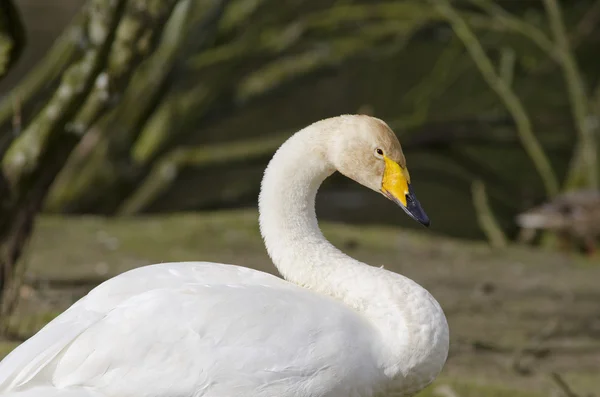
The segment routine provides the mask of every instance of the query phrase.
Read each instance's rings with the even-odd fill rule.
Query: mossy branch
[[[161,2],[161,7],[149,7],[146,14],[137,12],[135,7],[128,10],[128,16],[117,30],[119,43],[115,47],[100,83],[84,109],[73,123],[73,127],[80,131],[89,129],[98,135],[95,150],[81,150],[73,157],[55,184],[46,204],[48,209],[54,211],[63,209],[72,205],[81,197],[97,196],[94,190],[111,182],[116,171],[115,164],[109,160],[112,156],[121,157],[129,154],[129,149],[141,126],[149,116],[178,58],[179,50],[184,41],[183,34],[188,16],[187,1],[180,3],[177,9],[172,11],[178,1]],[[119,101],[109,101],[110,98],[119,98]],[[111,103],[111,108],[106,111],[107,104]]]
[[[210,88],[201,84],[186,90],[171,92],[161,102],[159,106],[153,113],[141,131],[138,138],[132,146],[130,154],[132,162],[138,167],[145,167],[153,162],[158,154],[163,153],[185,127],[190,118],[197,114],[202,114],[211,103],[214,95]]]
[[[578,173],[584,175],[585,186],[589,188],[598,189],[598,178],[597,143],[593,128],[587,120],[589,116],[589,100],[585,92],[583,80],[574,56],[571,50],[569,41],[563,21],[561,10],[557,0],[544,0],[544,2],[550,25],[559,53],[558,61],[562,67],[574,119],[579,138],[573,158],[575,159],[566,181],[566,188],[577,188]],[[582,158],[577,161],[577,157]]]
[[[585,41],[584,39],[591,34],[592,34],[600,18],[600,0],[596,0],[578,22],[574,28],[567,32],[569,44],[572,52]],[[560,57],[558,49],[556,52],[556,57],[547,59],[542,62],[535,68],[535,72],[545,72],[549,70],[551,66],[556,65]]]
[[[5,75],[8,70],[17,60],[25,47],[25,30],[19,13],[12,0],[2,0],[0,3],[0,79]]]
[[[509,13],[491,0],[468,0],[473,4],[477,6],[488,14],[495,21],[509,30],[519,34],[529,39],[548,55],[555,60],[559,60],[559,54],[556,47],[550,38],[544,32],[533,25],[522,20]]]
[[[116,103],[116,97],[121,95],[130,79],[136,67],[141,61],[149,56],[160,36],[163,26],[178,0],[163,1],[158,6],[150,2],[130,2],[125,10],[124,15],[115,32],[115,39],[107,60],[106,66],[98,77],[92,91],[88,96],[80,111],[71,123],[71,127],[79,131],[86,131],[98,118],[111,102]],[[93,31],[101,36],[107,33],[93,27]],[[130,112],[137,108],[127,108]]]
[[[512,86],[513,79],[514,75],[515,64],[516,58],[515,52],[512,48],[508,47],[503,47],[501,51],[500,63],[499,70],[499,74],[501,78],[508,87]]]
[[[507,238],[498,223],[489,204],[489,202],[484,183],[480,180],[477,180],[472,183],[472,198],[475,211],[478,222],[481,229],[486,236],[490,245],[494,248],[505,248],[507,245]]]
[[[465,62],[464,49],[459,39],[453,38],[436,60],[430,73],[426,75],[423,79],[406,93],[403,97],[405,101],[414,104],[414,110],[412,114],[407,117],[403,118],[400,128],[403,129],[420,126],[427,121],[431,104],[438,98],[442,96],[458,79],[467,69],[469,62]]]
[[[369,48],[374,43],[382,38],[399,33],[397,25],[392,33],[382,28],[368,36],[368,40],[355,41],[350,38],[340,38],[332,41],[329,48],[318,48],[287,57],[276,57],[238,81],[232,80],[237,86],[234,93],[234,103],[246,102],[261,98],[284,85],[318,71],[325,67],[334,65]],[[201,85],[194,90],[171,94],[164,100],[146,125],[132,149],[132,159],[137,166],[143,166],[152,161],[157,153],[164,152],[174,131],[178,130],[177,126],[186,113],[186,109],[197,108],[196,113],[202,112],[207,101],[214,97],[213,89],[222,87]],[[186,151],[190,156],[182,156],[182,148],[159,159],[161,165],[153,168],[140,187],[119,210],[128,213],[137,212],[146,207],[155,195],[164,190],[173,177],[173,172],[197,158],[193,153],[197,153],[197,149]],[[235,45],[230,47],[224,47],[222,52],[208,50],[196,57],[190,65],[194,68],[208,67],[212,60],[217,62],[235,59],[238,50],[243,51],[248,47]],[[278,46],[276,51],[284,51],[286,46]],[[247,147],[250,143],[244,143],[241,147]],[[223,154],[227,159],[232,154]],[[261,145],[262,140],[258,140],[256,144]],[[267,144],[266,151],[270,150]]]
[[[122,204],[117,213],[123,215],[130,215],[142,212],[162,193],[166,191],[175,180],[181,170],[188,167],[192,167],[196,169],[223,164],[229,164],[241,161],[249,161],[253,159],[266,157],[270,155],[288,138],[290,134],[284,134],[270,137],[245,141],[240,141],[223,144],[208,145],[196,148],[180,148],[172,150],[157,161],[150,172],[134,193]]]
[[[28,125],[21,135],[16,138],[2,158],[2,168],[5,177],[14,189],[33,182],[33,177],[41,165],[39,161],[45,151],[51,146],[50,141],[57,140],[64,131],[64,125],[78,109],[92,87],[105,59],[113,35],[107,33],[104,37],[92,42],[82,59],[68,68],[63,75],[61,83],[50,100],[35,119]],[[97,15],[92,15],[90,21],[110,32],[120,15],[119,13],[122,2],[114,2],[112,6],[102,8]]]
[[[250,1],[246,0],[239,0],[230,2],[219,22],[218,30],[220,35],[226,35],[231,33],[236,30],[241,30],[247,27],[246,22],[252,18],[257,13],[265,10],[265,8],[269,6],[274,7],[279,3],[275,0],[254,0]]]
[[[532,161],[544,185],[547,195],[551,197],[557,194],[559,190],[559,183],[546,154],[533,132],[531,122],[519,98],[507,84],[496,72],[494,66],[469,26],[465,21],[453,8],[448,0],[430,0],[439,12],[447,18],[457,36],[461,39],[484,79],[490,87],[499,97],[515,121],[521,142],[526,152]]]
[[[593,129],[587,121],[589,113],[589,102],[585,92],[583,81],[571,48],[570,40],[563,23],[560,6],[556,0],[544,0],[545,6],[554,40],[549,39],[543,32],[534,26],[512,15],[490,0],[469,0],[508,28],[528,38],[560,65],[564,75],[571,105],[572,111],[579,137],[579,141],[575,149],[565,185],[567,189],[585,186],[593,188],[598,188],[597,152],[595,138]],[[598,6],[597,2],[591,9],[592,15]]]
[[[59,86],[46,105],[9,147],[3,157],[0,175],[0,240],[0,290],[2,294],[1,306],[3,318],[11,307],[16,289],[10,286],[18,284],[17,264],[32,231],[34,218],[39,210],[51,184],[65,162],[68,155],[81,136],[65,132],[64,124],[77,112],[83,100],[92,88],[95,79],[107,57],[114,35],[110,33],[100,39],[90,42],[83,57],[66,69]],[[90,13],[90,23],[95,23],[112,33],[122,14],[124,1],[114,1]]]
[[[6,137],[8,126],[15,111],[14,103],[18,100],[20,109],[26,110],[29,104],[44,90],[55,85],[67,68],[83,55],[83,51],[86,34],[84,30],[87,22],[88,14],[85,6],[73,22],[60,36],[46,55],[0,103],[0,125],[3,129],[4,136],[0,137],[0,152],[2,152],[1,148],[6,146],[11,137]]]
[[[190,109],[193,104],[196,116],[215,107],[215,102],[220,104],[218,108],[236,108],[240,104],[262,98],[274,91],[328,67],[333,67],[354,56],[372,48],[372,46],[388,37],[393,37],[413,31],[418,25],[413,22],[405,24],[395,24],[392,29],[389,24],[367,27],[363,30],[365,37],[342,37],[333,39],[326,47],[311,46],[309,49],[291,56],[281,56],[277,53],[263,61],[263,65],[256,68],[246,75],[241,74],[232,75],[235,71],[233,66],[239,62],[236,57],[225,59],[234,61],[220,69],[220,75],[210,81],[201,82],[197,91],[200,95],[192,100],[185,94],[179,94],[175,91],[161,100],[153,114],[148,114],[149,119],[142,124],[138,142],[126,141],[124,137],[130,135],[124,131],[106,140],[111,145],[113,158],[109,159],[107,149],[103,149],[104,142],[99,143],[93,156],[86,160],[85,167],[70,167],[69,178],[62,179],[56,184],[48,204],[48,209],[57,210],[67,207],[93,205],[99,196],[93,190],[99,186],[103,186],[102,190],[113,191],[116,186],[131,182],[121,170],[129,168],[128,176],[134,173],[142,174],[149,159],[154,160],[157,153],[164,153],[171,142],[169,138],[177,127],[169,124],[168,120],[173,121],[174,104],[179,103]],[[115,160],[114,154],[126,149],[131,157]],[[163,57],[157,57],[161,70],[168,70]],[[196,61],[195,65],[204,68],[210,65],[210,61]],[[181,108],[175,111],[185,119],[190,117]],[[134,95],[138,108],[140,99],[149,95]],[[285,51],[286,46],[276,46],[278,51]],[[210,76],[205,69],[200,78]],[[147,86],[148,79],[144,79],[141,83]],[[117,125],[113,132],[124,128]],[[119,109],[129,109],[120,103]],[[93,161],[92,157],[98,157],[102,161]],[[186,67],[190,67],[190,63],[186,63]],[[123,167],[123,161],[128,165]],[[115,151],[115,144],[119,146]],[[115,140],[122,142],[117,144]]]
[[[593,119],[596,128],[599,128],[598,127],[600,123],[600,81],[593,90],[593,92],[591,98],[591,105],[592,111],[595,116]]]
[[[228,62],[245,57],[264,55],[278,56],[283,55],[302,43],[305,48],[312,44],[307,40],[302,41],[308,36],[326,33],[334,40],[341,40],[344,36],[335,34],[345,23],[360,21],[364,23],[361,33],[362,38],[370,36],[380,36],[384,33],[400,35],[409,33],[434,16],[429,7],[417,6],[409,4],[396,4],[391,7],[379,4],[366,6],[348,5],[334,7],[325,11],[315,12],[302,17],[297,21],[286,26],[267,26],[255,34],[245,34],[238,39],[216,47],[208,49],[190,58],[187,63],[191,68],[200,69],[217,64]],[[373,17],[381,18],[381,20],[368,20]]]
[[[443,20],[444,16],[424,3],[414,2],[384,2],[382,3],[342,4],[301,16],[293,23],[285,26],[266,26],[255,34],[244,34],[238,39],[205,51],[192,57],[188,62],[191,67],[200,68],[251,55],[264,54],[280,54],[301,42],[308,36],[325,35],[332,38],[347,31],[347,26],[358,23],[374,32],[376,27],[390,31],[394,30],[399,34],[409,31],[428,22]],[[521,31],[529,26],[524,23],[502,24],[496,19],[473,12],[465,11],[457,11],[473,28],[486,31],[512,30]],[[526,33],[534,36],[541,46],[547,48],[552,44],[541,31],[533,28]],[[229,9],[223,18],[228,20],[220,25],[226,30],[231,29],[230,24],[234,22],[239,23],[239,19]],[[254,6],[265,5],[263,0],[252,2]],[[361,30],[361,34],[369,34],[369,31]]]
[[[362,37],[353,37],[345,36],[332,39],[327,45],[315,46],[308,50],[298,54],[280,57],[245,76],[238,85],[235,95],[235,101],[244,103],[255,97],[261,97],[293,81],[329,67],[334,67],[372,48],[378,43],[387,38],[401,36],[407,39],[420,25],[413,22],[405,25],[399,25],[365,26],[362,30]]]

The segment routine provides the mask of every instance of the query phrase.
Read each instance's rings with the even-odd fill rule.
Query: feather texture
[[[134,269],[102,283],[0,362],[0,395],[9,397],[371,397],[383,394],[408,397],[429,384],[440,372],[448,354],[448,327],[441,307],[427,291],[412,280],[381,268],[372,267],[347,256],[327,241],[318,228],[313,202],[321,182],[337,169],[373,190],[381,187],[385,164],[374,153],[377,147],[399,166],[406,164],[397,139],[383,121],[365,116],[343,116],[315,123],[294,135],[279,149],[265,171],[259,200],[260,226],[269,256],[285,279],[244,267],[208,262],[163,263]]]

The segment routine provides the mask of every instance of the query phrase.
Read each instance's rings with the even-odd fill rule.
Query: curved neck
[[[315,211],[315,198],[320,184],[336,170],[327,158],[327,134],[312,125],[300,131],[285,142],[276,153],[266,169],[259,198],[260,228],[268,252],[278,270],[286,280],[301,286],[337,299],[366,317],[379,335],[380,365],[386,376],[419,387],[431,381],[431,375],[436,375],[445,360],[448,345],[446,320],[440,307],[427,291],[406,277],[378,268],[366,265],[344,254],[325,239],[318,226]],[[437,359],[433,367],[427,365],[433,350]]]
[[[267,250],[276,267],[285,279],[299,285],[313,289],[320,290],[324,281],[323,276],[331,273],[334,268],[338,268],[340,262],[353,262],[354,260],[344,254],[327,241],[319,229],[315,212],[315,198],[319,187],[325,179],[336,170],[319,150],[326,146],[323,141],[325,137],[308,128],[296,134],[282,145],[268,165],[263,179],[259,198],[260,228]],[[318,272],[319,278],[314,278]]]
[[[378,335],[377,354],[378,364],[387,377],[406,386],[412,385],[416,390],[430,382],[441,369],[448,350],[448,336],[446,320],[439,305],[427,291],[411,280],[398,274],[364,264],[344,254],[325,239],[318,226],[315,211],[315,197],[322,182],[336,170],[327,157],[327,134],[315,127],[307,127],[288,139],[274,155],[265,172],[259,198],[260,228],[269,255],[282,276],[290,282],[337,299],[363,315],[371,324]],[[436,357],[431,365],[432,354]]]

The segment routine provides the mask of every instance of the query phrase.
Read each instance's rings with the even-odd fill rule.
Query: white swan
[[[355,261],[331,245],[320,232],[313,207],[318,185],[336,170],[397,202],[408,214],[425,225],[429,222],[410,188],[405,159],[396,136],[382,120],[366,116],[345,115],[316,122],[292,136],[276,153],[265,172],[259,200],[260,227],[269,255],[286,280],[244,267],[206,262],[165,263],[138,268],[115,277],[98,286],[6,357],[0,364],[0,395],[15,397],[243,397],[301,397],[402,396],[414,394],[434,380],[446,361],[450,335],[442,309],[428,292],[413,281],[395,273]]]

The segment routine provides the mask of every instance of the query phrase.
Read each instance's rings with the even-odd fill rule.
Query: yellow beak
[[[384,155],[385,166],[384,175],[383,175],[381,192],[389,199],[400,205],[409,216],[420,223],[426,226],[430,226],[430,221],[413,192],[410,182],[410,176],[406,168],[401,168],[399,164],[385,156]]]

